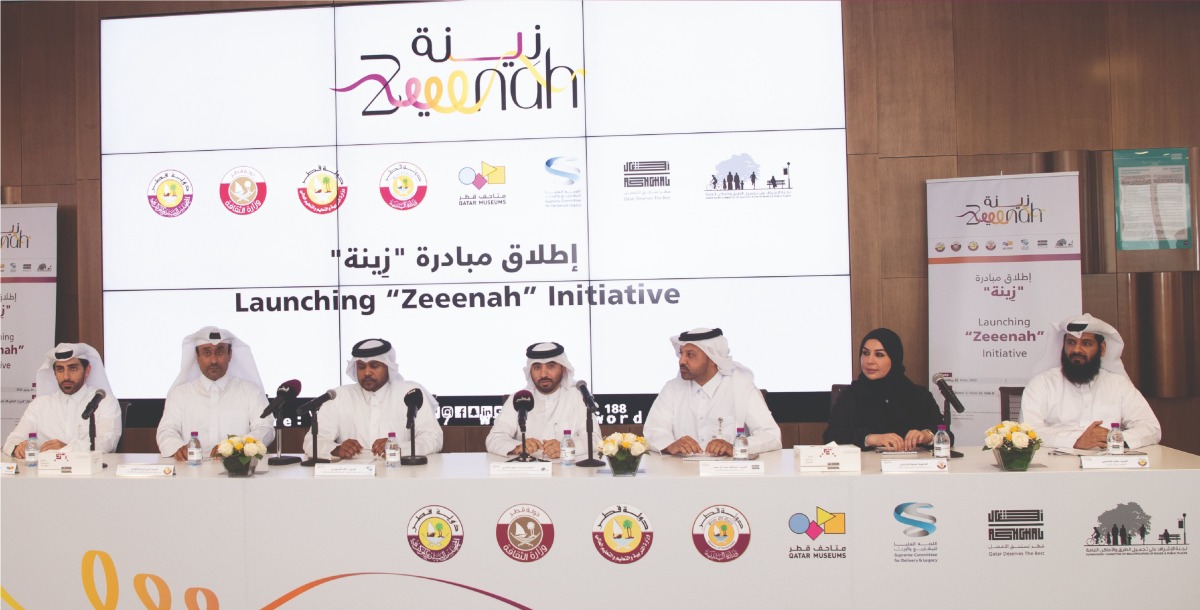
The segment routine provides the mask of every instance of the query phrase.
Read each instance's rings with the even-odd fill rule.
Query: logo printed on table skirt
[[[446,507],[438,505],[430,505],[418,509],[409,520],[407,531],[409,546],[418,557],[428,562],[442,562],[450,559],[462,548],[464,531],[461,521],[455,513]]]
[[[653,542],[653,534],[650,522],[640,510],[631,505],[613,505],[602,511],[593,525],[592,538],[597,551],[607,560],[622,564],[636,562],[645,556]]]
[[[544,557],[553,545],[555,536],[554,526],[548,515],[539,507],[529,504],[518,504],[506,509],[497,522],[496,531],[497,542],[505,555],[518,562],[532,562]]]
[[[726,562],[736,559],[744,554],[750,542],[750,526],[745,516],[736,508],[726,505],[713,505],[701,511],[694,522],[692,530],[692,536],[695,547],[705,558],[717,562]]]

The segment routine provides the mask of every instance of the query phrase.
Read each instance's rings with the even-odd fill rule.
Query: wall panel
[[[877,175],[878,159],[873,155],[850,155],[848,159],[848,174],[850,201],[849,218],[850,240],[858,246],[851,248],[850,257],[852,318],[851,323],[851,333],[855,342],[872,329],[879,326],[886,306],[881,289],[881,262],[883,258],[883,250],[879,190]],[[857,370],[857,355],[852,349],[852,370]]]
[[[880,235],[883,278],[914,277],[927,277],[926,179],[952,178],[957,176],[955,157],[906,157],[902,158],[882,158],[878,161],[879,177],[880,219],[881,225]],[[853,241],[850,248],[856,248]]]
[[[875,3],[870,1],[844,3],[842,7],[846,112],[847,151],[851,155],[878,152],[878,122],[876,73],[877,69],[874,24]]]
[[[886,157],[955,154],[955,132],[954,49],[952,31],[952,11],[950,2],[881,2],[875,5],[875,22],[878,100],[879,148],[880,157]]]
[[[1107,31],[1107,14],[1102,3],[980,2],[954,4],[956,111],[959,154],[1111,148],[1109,96],[1108,46],[1106,37],[1096,33]]]
[[[21,182],[28,185],[73,184],[76,170],[75,140],[75,3],[38,4],[38,10],[27,10],[22,17],[22,39],[30,42],[19,52],[21,77],[21,148],[23,156]],[[28,192],[24,195],[26,201],[32,201]]]

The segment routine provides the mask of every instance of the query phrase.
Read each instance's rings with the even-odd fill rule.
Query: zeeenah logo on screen
[[[1017,202],[1009,205],[1002,204],[998,195],[994,198],[987,194],[981,204],[970,203],[963,206],[967,209],[956,217],[966,219],[965,225],[997,225],[1042,223],[1044,219],[1044,209],[1033,204],[1032,198],[1028,195],[1019,198]]]
[[[25,233],[21,228],[20,223],[11,225],[9,230],[0,235],[0,245],[5,249],[19,249],[31,247],[31,236]]]
[[[525,32],[516,32],[512,44],[503,49],[480,49],[481,43],[468,34],[454,41],[453,27],[447,26],[431,35],[429,27],[418,27],[408,49],[417,65],[417,75],[400,77],[404,67],[400,58],[388,49],[380,49],[380,53],[362,54],[359,59],[372,67],[363,69],[367,73],[348,85],[332,89],[338,93],[348,93],[369,82],[379,89],[361,110],[363,117],[391,115],[402,108],[415,108],[418,117],[429,117],[434,112],[441,114],[474,114],[486,106],[500,111],[517,110],[548,110],[553,108],[556,94],[565,94],[569,84],[571,108],[578,108],[579,98],[578,81],[585,73],[584,69],[553,65],[551,45],[543,46],[541,26],[535,25],[532,40],[527,42]],[[420,68],[427,67],[440,69],[453,68],[447,77],[420,75]],[[468,50],[455,54],[454,45]],[[556,76],[561,83],[554,85]]]

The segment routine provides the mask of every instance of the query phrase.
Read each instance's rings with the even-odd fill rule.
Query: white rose
[[[623,434],[619,432],[615,432],[604,439],[605,442],[609,442],[609,441],[617,443],[621,442],[623,438]]]
[[[1003,420],[1000,425],[1002,429],[1008,429],[1018,425],[1017,423],[1009,420]]]
[[[618,445],[616,441],[610,437],[609,439],[606,439],[602,446],[602,453],[607,456],[615,455],[618,449]]]
[[[631,455],[636,457],[641,455],[646,452],[646,447],[640,443],[635,442],[631,444],[630,451]]]
[[[224,457],[228,457],[232,455],[233,451],[233,445],[228,441],[223,441],[219,444],[217,449],[218,453]]]
[[[259,445],[256,443],[246,443],[243,448],[243,454],[248,457],[252,457],[259,454]]]
[[[1003,438],[1000,434],[992,433],[987,436],[985,440],[985,446],[989,449],[994,449],[1000,446],[1003,442]]]
[[[1032,426],[1029,425],[1025,423],[1020,423],[1019,426],[1020,431],[1027,433],[1031,432],[1033,430]]]
[[[621,441],[624,442],[633,443],[637,440],[637,436],[631,433],[624,433]]]
[[[1029,436],[1023,432],[1015,432],[1012,436],[1012,442],[1014,446],[1019,449],[1029,448],[1030,440]]]

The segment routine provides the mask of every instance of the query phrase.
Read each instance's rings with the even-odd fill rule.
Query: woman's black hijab
[[[887,328],[878,328],[867,333],[861,341],[859,351],[860,356],[867,341],[874,339],[880,342],[891,361],[891,369],[885,377],[875,380],[868,379],[861,371],[858,377],[851,385],[854,390],[874,398],[887,398],[907,389],[913,384],[905,375],[904,356],[904,349],[900,337],[893,331]]]

